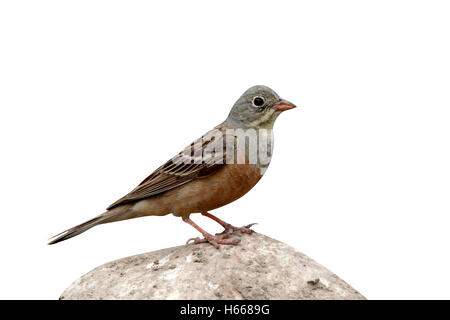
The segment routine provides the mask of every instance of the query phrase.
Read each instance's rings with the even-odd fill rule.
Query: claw
[[[199,243],[200,243],[199,241],[203,240],[198,237],[195,238],[191,238],[186,241],[186,244],[189,244],[191,240],[192,241],[193,241],[194,244]]]
[[[220,247],[218,244],[218,243],[211,239],[206,239],[207,241],[217,249],[221,248]]]
[[[251,234],[255,232],[255,231],[250,229],[252,226],[258,224],[256,223],[252,223],[242,227],[235,227],[229,224],[228,223],[225,227],[225,230],[221,233],[215,235],[230,235],[235,231],[241,231],[239,232],[244,233]]]
[[[230,237],[230,233],[228,232],[229,233],[225,233],[221,232],[223,233],[216,233],[215,235],[216,237],[220,237],[222,239],[228,239]]]
[[[186,244],[189,244],[191,240],[192,242],[193,240],[193,244],[208,243],[212,244],[216,249],[220,248],[219,244],[228,245],[237,245],[240,241],[240,239],[227,239],[229,235],[223,236],[218,236],[206,235],[205,238],[200,239],[202,238],[195,237],[197,238],[191,238],[187,240]]]
[[[253,223],[249,224],[239,229],[242,229],[240,230],[249,234],[251,234],[255,232],[255,231],[250,229],[252,226],[258,224],[256,223]]]

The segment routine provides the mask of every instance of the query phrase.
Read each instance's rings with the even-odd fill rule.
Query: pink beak
[[[286,100],[282,99],[275,104],[271,107],[277,111],[284,111],[289,110],[297,107],[292,103]]]

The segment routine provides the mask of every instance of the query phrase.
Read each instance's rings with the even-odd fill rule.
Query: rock
[[[365,299],[361,294],[331,272],[303,254],[285,244],[258,233],[242,235],[236,232],[232,237],[239,237],[242,241],[236,246],[221,246],[219,250],[208,244],[192,244],[169,248],[133,256],[107,263],[90,271],[72,284],[61,295],[60,299],[238,299]]]

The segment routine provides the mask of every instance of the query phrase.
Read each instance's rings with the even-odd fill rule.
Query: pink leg
[[[243,233],[247,233],[250,234],[254,232],[254,231],[250,229],[252,225],[253,226],[257,223],[253,223],[239,228],[227,223],[226,222],[207,212],[201,214],[215,221],[221,225],[225,228],[225,231],[220,234],[230,234],[234,231],[239,231]]]
[[[230,245],[235,245],[239,243],[241,241],[238,239],[224,239],[227,237],[218,235],[219,236],[214,236],[205,231],[190,219],[188,218],[183,218],[183,221],[189,224],[199,231],[204,237],[204,239],[196,238],[192,238],[187,241],[188,244],[192,239],[194,242],[194,244],[202,243],[206,243],[207,242],[211,244],[216,248],[219,249],[219,244]]]

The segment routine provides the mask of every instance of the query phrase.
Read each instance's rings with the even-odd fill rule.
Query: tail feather
[[[79,225],[62,232],[49,239],[50,240],[52,240],[47,245],[51,245],[71,238],[78,235],[99,224],[103,222],[107,219],[109,218],[109,216],[104,214],[98,216]]]

